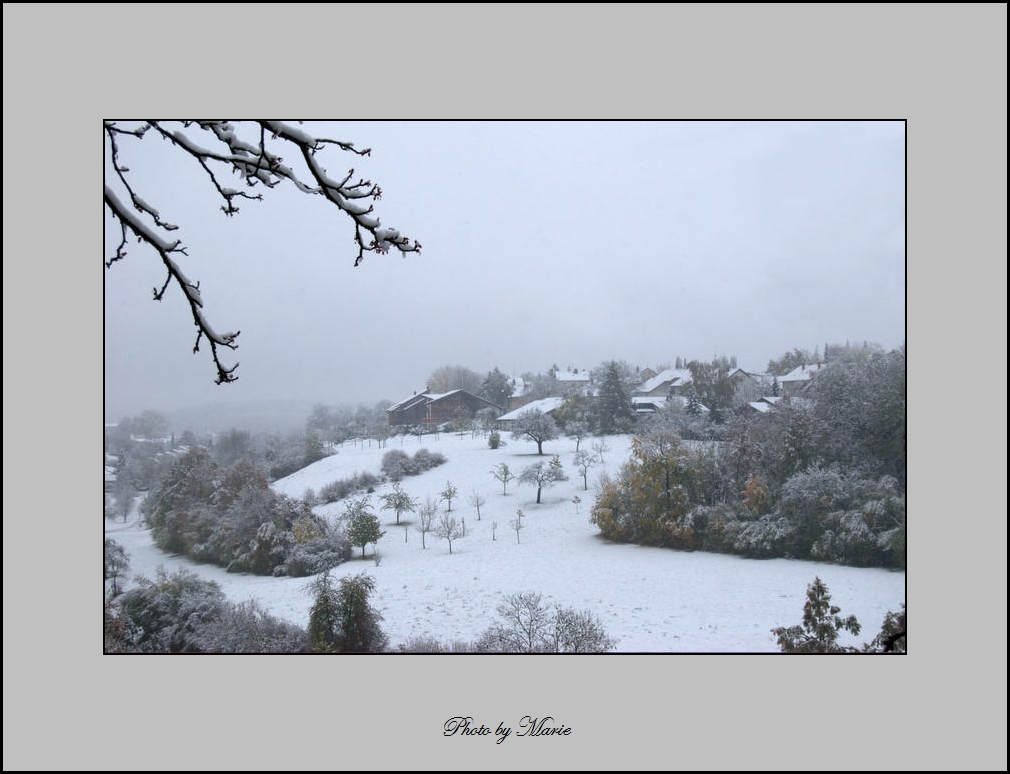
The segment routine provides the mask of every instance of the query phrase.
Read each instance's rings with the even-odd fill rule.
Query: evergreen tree
[[[696,417],[700,415],[702,411],[701,403],[700,403],[697,392],[693,384],[692,384],[687,397],[686,412],[690,415]]]
[[[596,414],[597,424],[600,434],[611,434],[628,431],[635,417],[631,396],[635,381],[633,373],[625,362],[610,361],[603,364],[596,372],[598,387],[596,406]]]
[[[838,633],[843,630],[858,634],[861,628],[855,617],[851,616],[843,619],[838,615],[840,608],[830,604],[831,597],[826,585],[816,576],[814,582],[808,586],[802,625],[790,627],[777,627],[772,630],[783,653],[847,653],[856,652],[856,648],[837,645]]]
[[[509,406],[509,400],[513,392],[513,388],[507,376],[496,367],[490,372],[489,372],[481,387],[480,396],[506,411]]]

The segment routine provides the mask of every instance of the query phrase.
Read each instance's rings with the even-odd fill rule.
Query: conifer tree
[[[789,653],[846,653],[857,652],[855,648],[837,644],[839,632],[843,630],[858,634],[861,628],[854,615],[843,619],[838,614],[841,608],[830,604],[831,596],[826,586],[818,576],[808,587],[801,626],[772,628],[782,652]]]

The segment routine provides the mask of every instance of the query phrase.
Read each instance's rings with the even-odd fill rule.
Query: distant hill
[[[267,432],[281,434],[304,431],[306,420],[314,404],[308,401],[287,401],[279,400],[242,403],[216,403],[162,412],[169,421],[173,431],[179,433],[189,430],[198,435],[235,429],[257,432]]]

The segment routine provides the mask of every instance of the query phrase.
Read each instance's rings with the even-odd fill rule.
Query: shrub
[[[379,478],[374,474],[366,472],[359,472],[348,478],[334,481],[320,488],[318,498],[324,504],[338,501],[357,493],[364,492],[371,493],[380,482]]]
[[[382,458],[381,467],[382,472],[392,481],[397,482],[401,480],[405,477],[416,473],[416,468],[410,456],[406,452],[397,449],[386,452]]]
[[[432,452],[425,448],[421,448],[415,453],[413,459],[414,464],[418,473],[420,473],[436,467],[446,462],[446,458],[440,453],[436,452]]]

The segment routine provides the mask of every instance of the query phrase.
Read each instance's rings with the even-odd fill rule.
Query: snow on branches
[[[107,269],[127,256],[127,242],[132,237],[156,251],[168,273],[162,287],[153,289],[153,298],[160,301],[173,282],[179,286],[188,301],[198,333],[193,351],[197,353],[202,339],[209,341],[219,384],[236,381],[237,363],[228,367],[220,361],[218,348],[236,349],[239,332],[218,334],[206,318],[199,283],[189,280],[175,258],[188,255],[182,241],[172,235],[179,227],[163,219],[160,211],[142,198],[134,189],[129,178],[130,170],[120,157],[120,144],[125,140],[141,140],[152,133],[171,143],[174,148],[200,166],[223,202],[220,209],[229,217],[239,212],[239,199],[262,200],[262,192],[250,192],[258,187],[273,188],[286,181],[305,194],[320,195],[352,219],[357,250],[354,266],[359,266],[367,252],[386,254],[393,248],[403,254],[421,251],[421,245],[392,228],[383,227],[373,211],[373,202],[381,198],[381,187],[364,178],[354,179],[354,169],[338,179],[330,177],[316,155],[329,146],[361,156],[370,156],[370,149],[357,150],[352,143],[316,137],[284,122],[261,120],[249,122],[259,140],[251,142],[238,136],[235,123],[227,121],[131,122],[128,127],[117,121],[105,121],[104,128],[113,175],[104,188],[105,205],[120,225],[121,239],[113,255],[106,260]],[[280,147],[298,155],[304,164],[304,172],[296,172],[279,153]],[[247,191],[223,185],[222,175],[229,172],[241,178]]]

